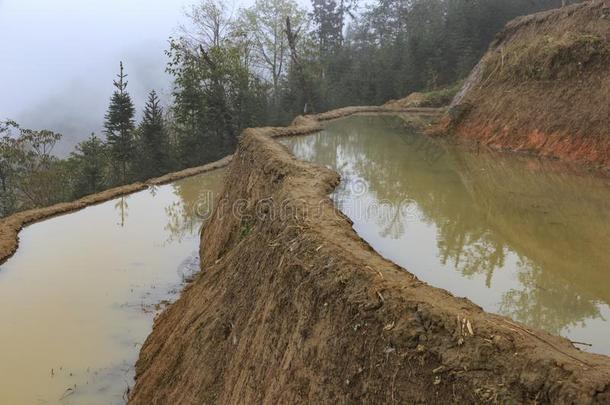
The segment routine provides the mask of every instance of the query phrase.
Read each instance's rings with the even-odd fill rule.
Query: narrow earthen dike
[[[291,127],[247,129],[228,169],[225,190],[201,236],[202,274],[187,288],[180,299],[159,316],[137,362],[137,382],[131,394],[131,404],[378,403],[505,403],[610,403],[610,358],[575,350],[567,340],[525,327],[506,318],[486,313],[469,301],[422,283],[407,271],[383,259],[353,231],[350,221],[335,208],[328,195],[339,182],[338,175],[330,170],[297,160],[271,137],[308,133],[320,129],[317,119],[299,117]],[[355,109],[316,117],[322,120],[359,111]]]

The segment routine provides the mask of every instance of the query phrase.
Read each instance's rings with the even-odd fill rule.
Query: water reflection
[[[553,276],[552,272],[545,271],[539,266],[524,258],[518,264],[517,275],[521,289],[511,289],[503,295],[499,309],[501,313],[507,314],[527,324],[541,327],[552,333],[559,334],[568,326],[586,327],[586,319],[595,319],[606,321],[601,312],[598,300],[584,291],[575,291],[572,285],[565,279]]]
[[[610,250],[610,183],[606,180],[572,173],[554,164],[533,159],[464,150],[417,134],[401,117],[381,116],[358,116],[330,123],[323,133],[283,140],[298,157],[335,168],[342,176],[342,182],[332,196],[338,205],[353,221],[356,231],[386,257],[407,268],[421,279],[471,299],[488,310],[508,315],[522,322],[592,344],[593,350],[610,354],[610,327],[606,320],[610,314]],[[366,192],[355,192],[365,184]],[[380,206],[389,208],[369,210]]]
[[[184,280],[190,278],[198,269],[198,232],[202,220],[191,207],[200,207],[206,193],[218,191],[221,185],[222,172],[216,171],[158,187],[29,226],[20,233],[20,247],[15,255],[0,268],[0,404],[62,403],[67,404],[123,404],[126,387],[133,381],[133,368],[141,345],[150,331],[155,314],[168,302],[176,298]]]
[[[127,198],[129,197],[121,197],[117,199],[117,201],[114,206],[117,211],[118,211],[119,215],[119,221],[120,222],[116,223],[122,227],[125,226],[125,222],[128,214],[128,209]]]
[[[165,229],[168,234],[167,242],[182,241],[185,237],[189,237],[198,231],[202,221],[208,218],[212,211],[217,192],[221,189],[222,183],[222,175],[208,176],[202,177],[195,177],[182,180],[173,184],[174,192],[179,198],[166,206],[165,211],[168,220]]]

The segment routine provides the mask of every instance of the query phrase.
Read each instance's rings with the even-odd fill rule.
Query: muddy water
[[[610,180],[578,174],[554,163],[529,158],[465,150],[416,134],[405,120],[390,116],[358,116],[329,123],[326,130],[318,134],[281,140],[299,157],[334,168],[342,175],[342,183],[332,196],[341,210],[353,220],[355,230],[382,255],[407,269],[429,284],[446,289],[459,296],[465,296],[489,311],[506,315],[527,324],[589,345],[577,345],[582,349],[610,355]]]
[[[179,181],[173,184],[152,189],[29,226],[20,233],[20,247],[15,255],[0,267],[0,404],[121,404],[128,385],[133,385],[133,369],[140,347],[151,330],[153,318],[163,304],[176,298],[186,279],[198,270],[198,233],[202,219],[209,207],[210,193],[219,189],[223,172],[216,171]]]

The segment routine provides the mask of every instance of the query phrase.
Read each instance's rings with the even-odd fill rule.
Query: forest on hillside
[[[179,35],[169,39],[167,70],[174,78],[173,103],[163,107],[155,90],[151,91],[140,122],[135,121],[136,108],[129,94],[128,67],[117,61],[118,72],[104,122],[104,134],[93,134],[78,145],[67,159],[57,158],[52,152],[62,135],[52,131],[28,129],[11,120],[0,122],[0,215],[70,200],[114,186],[143,180],[169,172],[214,161],[235,149],[238,136],[245,127],[286,124],[296,115],[306,112],[320,112],[347,105],[374,105],[418,91],[431,91],[456,87],[478,61],[497,32],[513,17],[562,6],[562,0],[377,0],[361,4],[356,0],[312,0],[308,11],[293,0],[256,0],[252,6],[231,13],[222,1],[202,0],[187,10],[185,23],[179,27]],[[446,91],[439,102],[447,101],[452,92]]]

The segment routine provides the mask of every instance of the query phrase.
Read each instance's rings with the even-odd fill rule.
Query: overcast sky
[[[121,59],[129,76],[129,88],[138,111],[142,109],[146,94],[153,88],[165,95],[169,94],[169,79],[164,72],[166,58],[164,54],[168,37],[174,33],[179,22],[184,20],[184,7],[198,0],[0,0],[0,120],[11,118],[32,129],[48,128],[63,133],[66,139],[64,151],[70,149],[77,140],[87,137],[91,131],[100,132],[104,114],[113,89],[112,83]],[[253,0],[243,0],[232,8],[249,3]]]

